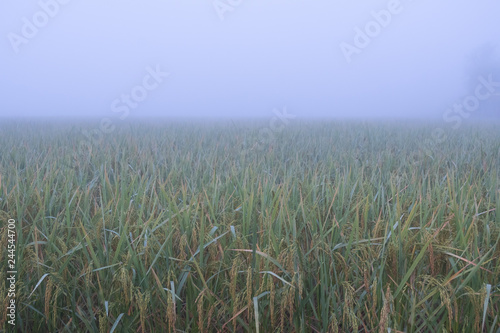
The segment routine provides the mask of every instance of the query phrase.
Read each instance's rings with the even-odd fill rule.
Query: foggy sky
[[[476,1],[454,0],[355,1],[341,0],[274,0],[161,0],[142,1],[120,0],[101,1],[56,0],[24,1],[4,0],[0,4],[0,116],[25,115],[128,117],[159,115],[166,116],[273,116],[272,109],[286,107],[289,113],[300,116],[378,116],[443,117],[449,107],[474,92],[466,82],[467,56],[486,43],[500,44],[500,2],[493,0]]]

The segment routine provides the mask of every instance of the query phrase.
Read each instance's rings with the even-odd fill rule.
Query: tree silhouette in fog
[[[500,118],[500,49],[496,44],[490,43],[485,43],[474,50],[469,56],[467,60],[466,73],[467,81],[466,79],[467,91],[473,91],[477,86],[479,77],[487,78],[491,76],[496,85],[497,85],[496,90],[490,98],[484,101],[481,101],[481,107],[478,113],[478,117],[495,117]]]

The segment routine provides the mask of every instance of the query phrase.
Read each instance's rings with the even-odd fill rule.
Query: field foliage
[[[24,332],[344,332],[422,332],[500,332],[500,133],[495,125],[472,125],[445,131],[445,137],[433,137],[433,124],[293,120],[287,125],[274,130],[272,140],[262,132],[270,123],[257,121],[215,122],[164,121],[121,124],[111,133],[87,139],[81,130],[98,129],[98,123],[53,123],[8,121],[0,125],[0,234],[2,266],[0,273],[0,327],[6,328],[6,222],[9,217],[17,220],[18,304],[17,330]]]

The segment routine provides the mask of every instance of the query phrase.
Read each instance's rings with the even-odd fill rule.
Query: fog
[[[352,1],[214,0],[206,1],[169,0],[133,1],[129,0],[97,1],[42,0],[38,1],[2,1],[0,5],[0,116],[77,116],[108,117],[179,116],[200,117],[221,116],[235,118],[245,116],[272,117],[276,108],[300,117],[412,117],[447,119],[499,115],[500,106],[500,19],[500,2],[493,0],[479,1]],[[463,104],[466,109],[453,106]]]

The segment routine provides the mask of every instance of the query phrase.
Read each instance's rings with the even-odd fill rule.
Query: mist
[[[500,3],[492,0],[479,2],[459,1],[373,1],[367,2],[329,1],[274,1],[220,0],[200,2],[192,1],[82,1],[43,0],[16,2],[12,1],[0,3],[0,74],[0,117],[103,117],[115,119],[142,117],[272,117],[276,108],[302,118],[334,117],[377,118],[381,117],[439,119],[455,124],[464,119],[498,115],[500,100],[500,70],[499,22]]]

